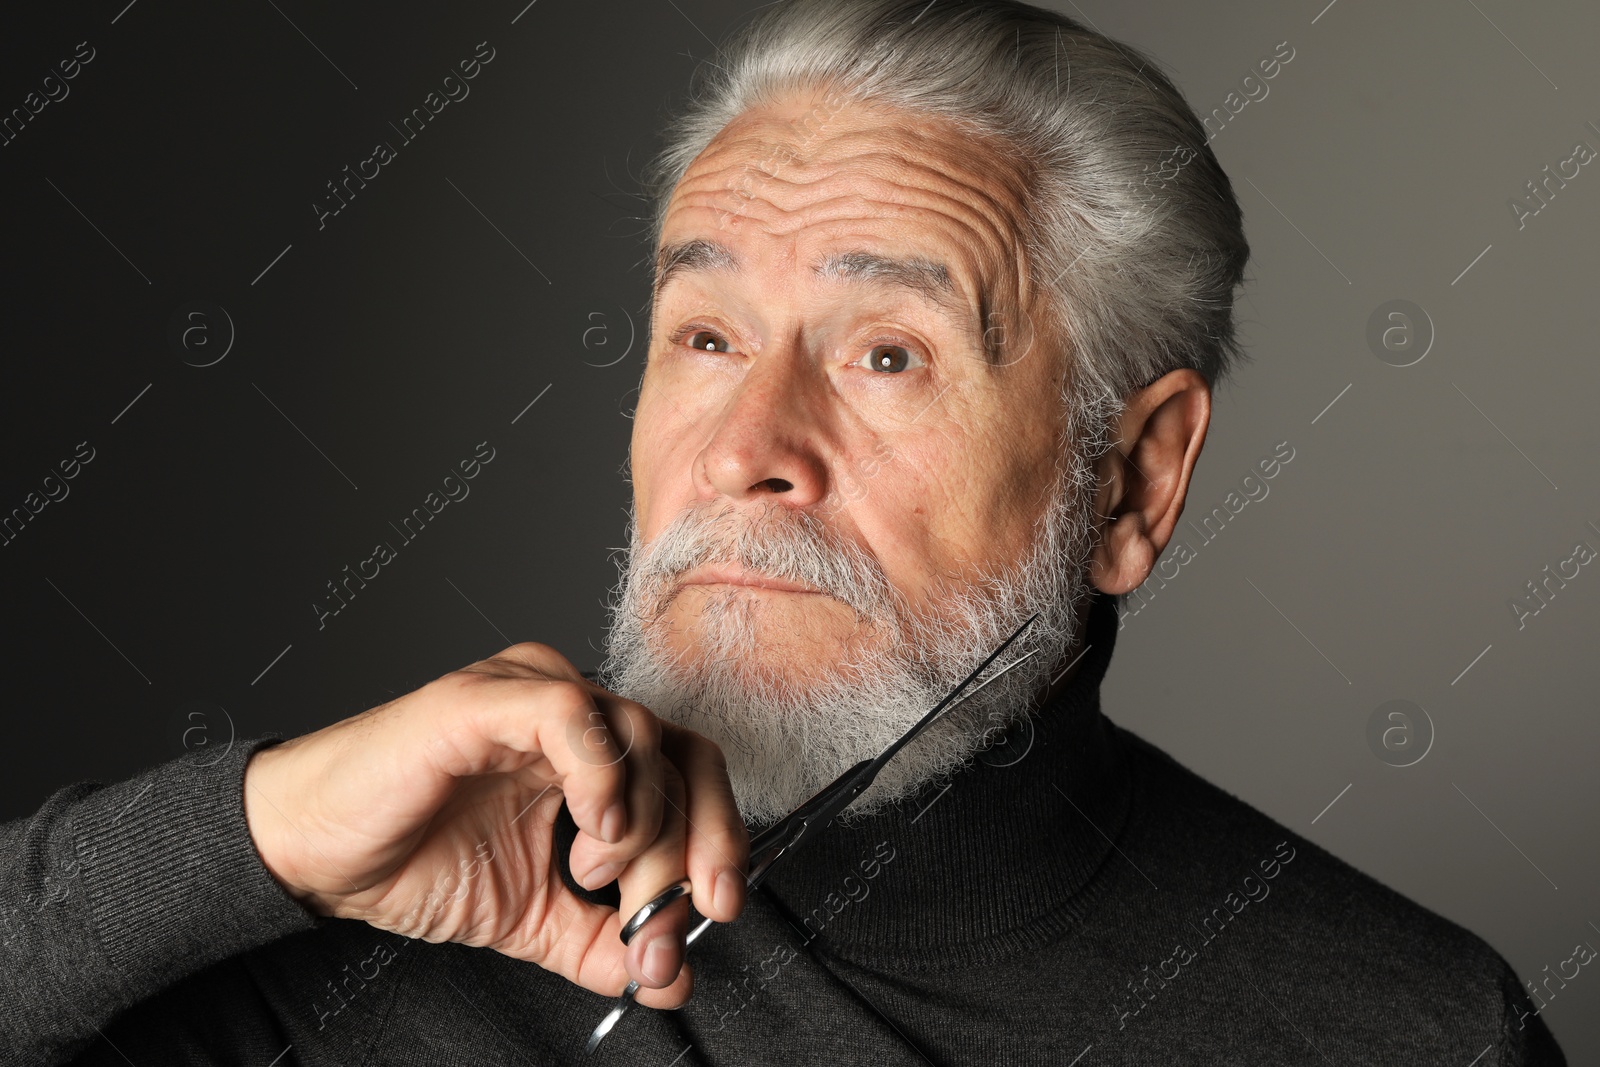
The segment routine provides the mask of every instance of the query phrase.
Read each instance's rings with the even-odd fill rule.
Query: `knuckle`
[[[569,753],[581,763],[601,774],[620,761],[611,724],[587,688],[581,682],[553,681],[540,686],[544,710],[558,723]]]
[[[423,687],[424,691],[431,693],[441,692],[450,697],[457,697],[472,693],[492,679],[494,671],[485,668],[486,661],[478,663],[470,664],[446,673]]]
[[[589,714],[595,710],[594,702],[588,690],[580,683],[567,680],[550,680],[538,684],[539,698],[545,709],[561,717],[586,720]]]
[[[725,778],[727,774],[727,763],[725,755],[720,745],[711,739],[698,735],[694,735],[696,747],[699,751],[698,759],[701,764],[716,772],[719,777]]]
[[[550,676],[577,679],[582,676],[560,653],[550,646],[534,642],[519,642],[511,645],[492,655],[451,672],[446,678],[453,678],[462,683],[484,684],[499,680]]]
[[[684,818],[681,814],[687,799],[687,783],[680,770],[669,761],[663,761],[662,780],[661,788],[672,809],[671,814],[680,821]]]
[[[578,677],[577,669],[558,651],[549,645],[538,642],[526,641],[512,644],[494,657],[541,673]]]
[[[559,653],[550,647],[540,643],[529,641],[512,643],[493,658],[519,663],[524,663],[548,657],[560,658]]]
[[[636,703],[629,702],[623,705],[632,732],[628,740],[629,746],[637,749],[643,754],[652,754],[660,751],[663,741],[663,722],[645,707]]]
[[[503,675],[523,677],[528,676],[540,677],[547,676],[576,680],[581,678],[580,672],[563,654],[551,646],[539,642],[525,641],[511,644],[484,662],[492,665]]]

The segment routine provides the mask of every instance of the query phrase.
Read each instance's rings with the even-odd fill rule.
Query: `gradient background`
[[[9,513],[85,440],[96,458],[0,552],[9,673],[0,818],[23,817],[69,781],[119,779],[192,748],[273,730],[290,737],[359,712],[521,639],[549,642],[584,668],[596,666],[629,493],[622,472],[642,354],[648,254],[635,176],[695,65],[757,5],[721,0],[474,2],[336,10],[293,0],[235,5],[114,0],[9,13],[0,47],[0,112],[9,112],[85,39],[97,55],[0,155],[5,211],[0,512]],[[1600,10],[1587,3],[1430,0],[1400,4],[1069,0],[1060,10],[1154,56],[1206,115],[1285,40],[1296,54],[1211,144],[1237,187],[1254,256],[1239,318],[1253,360],[1220,392],[1186,515],[1207,514],[1280,441],[1296,456],[1211,544],[1179,531],[1198,554],[1125,625],[1103,694],[1108,714],[1202,774],[1396,889],[1483,936],[1532,979],[1600,937],[1595,704],[1600,566],[1589,565],[1520,630],[1508,602],[1581,541],[1600,549],[1595,295],[1600,162],[1590,164],[1519,230],[1507,201],[1583,141],[1600,150]],[[496,459],[322,630],[311,606],[346,564],[354,565],[484,440]],[[1600,1061],[1600,977],[1584,972],[1544,1012],[1573,1064]],[[1434,336],[1421,362],[1380,358],[1366,337],[1374,309],[1400,298],[1424,308]],[[496,57],[412,144],[391,128],[483,40]],[[312,204],[382,139],[399,157],[320,231]],[[1391,699],[1421,706],[1409,743],[1424,759],[1396,768],[1368,740],[1368,719]],[[196,300],[226,309],[209,315],[187,349],[168,339],[173,316]]]

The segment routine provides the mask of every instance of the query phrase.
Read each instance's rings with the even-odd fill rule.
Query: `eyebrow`
[[[669,279],[680,273],[701,272],[733,273],[740,269],[740,262],[726,246],[703,238],[661,246],[656,259],[652,296],[658,295]]]
[[[959,320],[968,317],[969,311],[961,300],[948,270],[943,264],[919,257],[897,258],[859,250],[831,254],[815,265],[814,271],[819,277],[848,281],[852,280],[900,287],[913,291]]]
[[[955,320],[969,319],[971,311],[960,298],[948,268],[943,264],[920,257],[898,258],[863,250],[852,250],[829,254],[815,264],[813,270],[818,277],[844,281],[860,281],[903,288],[915,293],[944,310]],[[657,256],[653,291],[657,296],[672,277],[682,273],[735,273],[741,269],[740,261],[727,246],[705,239],[692,240],[662,246]]]

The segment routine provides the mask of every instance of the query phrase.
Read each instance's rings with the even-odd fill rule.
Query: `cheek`
[[[641,537],[649,541],[677,512],[692,494],[691,464],[693,457],[684,455],[694,436],[685,431],[684,418],[659,388],[652,387],[647,378],[634,412],[630,451],[630,470]]]
[[[937,571],[951,575],[967,574],[971,566],[1007,562],[1019,556],[1028,543],[1052,479],[1050,459],[1035,447],[1022,448],[1009,427],[992,432],[960,434],[953,430],[931,436],[914,455],[908,452],[907,461],[916,468],[915,486],[907,484],[904,502],[922,508],[922,514],[911,515],[914,506],[905,506],[909,523],[926,545],[925,552]]]
[[[848,519],[877,557],[891,583],[915,600],[933,579],[949,574],[958,559],[966,552],[963,515],[968,491],[961,474],[952,467],[959,450],[952,451],[936,432],[920,440],[896,442],[888,459],[877,461],[876,475],[865,479],[855,470],[862,462],[846,465],[834,476],[840,493],[856,498],[847,509]]]
[[[636,447],[647,441],[659,454],[678,448],[682,442],[698,442],[702,447],[715,427],[717,417],[739,379],[726,368],[715,368],[697,363],[692,354],[673,353],[662,356],[652,356],[641,382],[635,409],[635,426],[633,438]]]

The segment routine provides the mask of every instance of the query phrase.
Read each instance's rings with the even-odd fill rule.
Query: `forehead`
[[[664,261],[678,248],[700,239],[733,251],[735,261],[768,270],[813,269],[830,257],[863,249],[903,261],[933,264],[946,268],[953,286],[974,304],[1027,299],[1028,279],[1022,239],[1027,197],[1024,170],[1004,147],[943,119],[890,107],[843,101],[819,91],[792,94],[736,116],[692,162],[674,190],[663,220],[660,252]],[[712,257],[690,257],[693,268],[731,272],[731,263]]]

